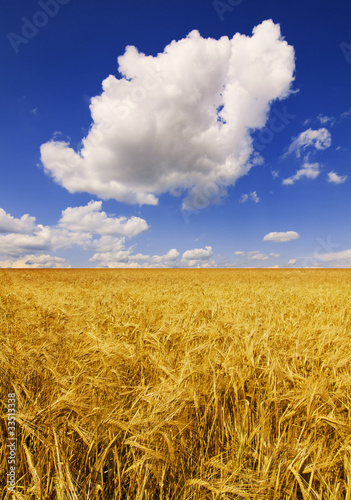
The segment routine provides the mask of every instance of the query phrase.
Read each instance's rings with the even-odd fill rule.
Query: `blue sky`
[[[0,49],[1,62],[0,207],[0,267],[351,267],[350,199],[351,167],[351,3],[309,0],[303,4],[266,0],[205,0],[149,1],[43,0],[39,1],[5,0],[2,5]]]

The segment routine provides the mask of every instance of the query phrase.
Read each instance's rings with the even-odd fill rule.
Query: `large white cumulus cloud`
[[[112,198],[122,202],[157,205],[159,195],[168,192],[176,196],[187,190],[188,194],[183,204],[186,209],[196,208],[196,198],[207,190],[207,203],[225,194],[226,188],[247,172],[255,162],[250,132],[265,125],[272,100],[285,98],[289,94],[294,72],[294,49],[282,39],[279,26],[269,20],[254,28],[252,37],[237,34],[231,39],[223,37],[218,40],[202,38],[197,31],[192,31],[185,39],[174,41],[155,57],[145,55],[132,46],[127,47],[124,55],[118,58],[120,78],[111,75],[102,82],[103,93],[91,99],[90,108],[93,124],[79,151],[75,151],[68,143],[54,140],[41,146],[41,159],[47,173],[72,193],[85,191],[105,199]]]

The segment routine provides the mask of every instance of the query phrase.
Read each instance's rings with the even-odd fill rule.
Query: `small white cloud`
[[[251,191],[250,196],[251,200],[255,202],[256,203],[258,203],[260,200],[258,196],[257,195],[256,191],[252,192]]]
[[[288,265],[295,265],[297,261],[297,259],[293,258],[288,261]]]
[[[250,199],[256,203],[257,203],[261,200],[260,199],[257,194],[256,191],[254,191],[248,194],[242,194],[241,198],[239,201],[239,203],[243,203]]]
[[[271,171],[272,176],[274,179],[279,178],[279,172],[274,170]]]
[[[116,251],[108,252],[98,252],[93,255],[89,260],[91,262],[95,262],[99,263],[102,267],[114,267],[114,264],[128,264],[129,258],[131,254],[131,249],[124,249]]]
[[[317,178],[320,173],[320,165],[319,163],[315,163],[311,164],[312,163],[305,162],[302,169],[300,169],[292,176],[283,180],[282,183],[284,185],[293,185],[296,181],[301,179],[302,178],[313,179]]]
[[[53,136],[53,140],[55,140],[59,137],[63,135],[64,134],[60,131],[54,131]]]
[[[280,254],[273,252],[272,251],[269,255],[275,258],[281,257],[280,256]]]
[[[208,259],[212,254],[212,247],[210,246],[206,246],[205,249],[196,249],[188,250],[183,253],[182,260],[189,260]]]
[[[289,231],[285,232],[271,232],[265,235],[263,239],[263,241],[284,242],[297,239],[300,237],[298,233],[294,231]]]
[[[322,125],[325,125],[329,123],[332,127],[335,124],[336,120],[336,118],[334,117],[330,117],[325,115],[319,114],[317,118],[319,118],[318,119]]]
[[[166,267],[173,267],[175,263],[177,263],[178,260],[180,255],[178,251],[176,249],[172,249],[167,252],[167,254],[160,256],[156,255],[152,257],[151,262],[154,264],[161,264]]]
[[[340,184],[345,182],[348,177],[347,175],[343,176],[339,176],[338,174],[333,171],[332,171],[328,173],[328,182],[336,184]]]
[[[89,260],[96,263],[98,267],[109,268],[170,268],[179,267],[180,263],[179,258],[180,254],[176,249],[172,249],[163,255],[154,255],[152,256],[139,253],[132,255],[133,248],[125,248],[122,241],[119,247],[111,251],[103,252],[99,252],[93,255]]]
[[[109,236],[105,236],[96,241],[95,248],[98,250],[88,261],[97,263],[98,267],[116,268],[141,267],[147,268],[152,267],[166,267],[166,256],[150,256],[139,253],[137,254],[133,254],[134,247],[125,248],[125,238],[114,238]],[[88,249],[92,250],[92,245],[88,245]]]
[[[249,197],[249,195],[247,194],[242,194],[241,199],[240,198],[239,203],[243,203],[247,201]]]
[[[30,110],[31,113],[36,116],[37,114],[38,108],[33,108],[35,109]]]
[[[62,212],[62,216],[59,222],[59,226],[71,231],[82,232],[89,232],[102,235],[120,235],[130,237],[135,236],[147,230],[148,226],[145,220],[138,217],[132,217],[128,219],[125,217],[113,218],[115,217],[108,217],[104,211],[101,211],[102,201],[91,201],[88,205],[73,208],[69,207]]]
[[[292,153],[295,153],[297,157],[300,157],[301,151],[305,150],[310,147],[313,147],[318,150],[323,150],[328,148],[331,144],[331,135],[329,131],[325,128],[321,128],[317,130],[312,130],[310,127],[309,129],[301,133],[298,137],[294,138],[287,152],[284,156],[286,156]]]
[[[346,118],[351,115],[351,108],[348,109],[350,110],[346,110],[348,111],[342,113],[341,116],[341,118]]]
[[[166,255],[165,253],[165,259],[169,261],[174,261],[178,259],[180,255],[178,251],[176,249],[172,249],[168,251]]]
[[[214,260],[209,260],[212,255],[212,246],[207,246],[204,248],[198,248],[185,251],[182,256],[181,263],[189,267],[196,268],[200,268],[215,267],[216,264]]]
[[[250,252],[247,254],[247,258],[250,260],[255,260],[264,261],[269,259],[269,257],[257,251],[253,251],[255,252]]]
[[[267,260],[270,258],[259,251],[257,250],[255,251],[251,251],[247,252],[239,251],[234,252],[235,255],[246,256],[248,260],[257,260],[262,261]]]

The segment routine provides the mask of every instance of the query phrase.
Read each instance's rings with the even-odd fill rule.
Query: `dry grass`
[[[37,499],[225,500],[234,499],[281,500],[296,499],[351,500],[351,285],[351,270],[2,270],[0,274],[0,369],[1,427],[0,481],[2,498],[10,498],[6,488],[7,458],[6,404],[8,392],[15,391],[17,402],[17,492],[14,498]]]

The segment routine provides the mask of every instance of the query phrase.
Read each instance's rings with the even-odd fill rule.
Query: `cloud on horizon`
[[[208,267],[215,267],[216,263],[212,260],[209,259],[213,254],[211,246],[206,246],[204,249],[200,248],[185,251],[182,256],[182,263],[189,267],[201,268]]]
[[[18,220],[0,208],[0,256],[15,258],[29,258],[33,255],[55,251],[59,249],[68,248],[77,245],[88,251],[94,251],[114,247],[125,241],[125,237],[131,238],[147,230],[148,226],[145,220],[137,217],[125,218],[127,217],[108,217],[106,213],[101,210],[102,201],[90,202],[86,206],[76,207],[69,207],[62,211],[62,216],[59,220],[57,225],[51,226],[44,226],[36,223],[36,218],[26,214]]]
[[[244,257],[245,257],[249,260],[251,260],[264,261],[269,259],[269,257],[261,253],[261,252],[257,250],[255,251],[251,251],[247,252],[241,251],[236,251],[235,250],[234,255],[238,255]]]
[[[347,268],[351,267],[351,249],[341,251],[337,252],[329,252],[322,255],[319,255],[319,259],[323,262],[333,263],[338,267],[343,267]]]
[[[119,217],[109,216],[102,210],[102,201],[91,201],[85,206],[69,207],[62,211],[62,215],[57,224],[52,226],[44,226],[36,223],[36,219],[26,214],[18,220],[0,208],[0,268],[66,268],[70,266],[64,258],[50,255],[51,252],[76,246],[80,247],[83,251],[93,253],[89,260],[99,268],[155,268],[178,267],[216,267],[216,263],[212,258],[212,247],[198,248],[186,250],[181,257],[177,249],[173,248],[163,255],[145,255],[141,253],[135,253],[135,245],[127,246],[127,240],[145,232],[149,227],[145,220],[137,217]]]
[[[0,261],[0,268],[69,268],[71,267],[64,258],[55,257],[50,255],[35,255],[31,254],[16,260],[10,260]]]
[[[300,236],[296,231],[288,231],[286,232],[271,232],[265,235],[263,239],[263,241],[282,242],[286,242],[292,240],[298,239]]]

